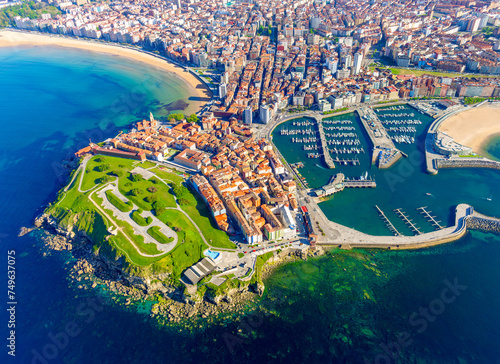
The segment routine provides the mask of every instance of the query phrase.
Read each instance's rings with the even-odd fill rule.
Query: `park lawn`
[[[95,202],[101,207],[112,220],[111,223],[115,226],[121,227],[123,231],[134,243],[140,251],[142,254],[154,255],[162,253],[157,249],[156,244],[152,243],[145,243],[142,235],[135,234],[134,229],[127,223],[123,221],[118,219],[114,219],[112,212],[102,206],[102,199],[95,194],[93,194],[92,197]],[[121,241],[121,246],[131,245],[129,241],[123,237],[123,241]],[[132,255],[142,256],[138,254],[134,247],[130,246],[132,250]]]
[[[105,193],[109,202],[122,212],[127,212],[131,211],[133,207],[131,203],[128,200],[128,203],[123,202],[122,200],[115,195],[109,190],[108,189]]]
[[[82,191],[86,191],[92,188],[97,184],[99,179],[107,176],[111,179],[115,178],[111,173],[115,171],[118,171],[124,174],[130,170],[133,169],[133,165],[138,163],[137,161],[129,159],[114,157],[106,156],[102,156],[98,155],[93,157],[88,161],[82,183],[81,187]],[[109,165],[109,169],[101,172],[95,169],[102,165]],[[99,159],[102,162],[98,162]]]
[[[144,161],[140,164],[141,167],[146,169],[154,167],[156,167],[156,163],[152,162],[148,160]]]
[[[179,184],[183,182],[184,180],[181,176],[173,172],[169,172],[164,170],[160,170],[157,166],[157,168],[151,171],[155,173],[158,177],[166,181],[166,182],[170,181]]]
[[[208,248],[195,228],[183,213],[174,209],[169,209],[160,215],[159,219],[172,228],[180,228],[181,230],[177,232],[178,236],[178,242],[175,248],[170,253],[170,263],[165,260],[161,263],[171,265],[173,274],[176,279],[180,278],[185,269],[191,266],[200,260],[203,256],[203,251]]]
[[[154,226],[148,229],[148,234],[162,244],[167,244],[173,241],[173,238],[165,236],[160,230],[160,227],[156,226]]]
[[[154,257],[145,257],[137,253],[135,249],[125,237],[120,231],[116,236],[111,236],[107,242],[117,248],[120,253],[126,257],[129,262],[133,264],[141,267],[148,266],[164,258],[168,253],[160,256]],[[155,244],[144,244],[147,245],[152,245],[156,248]]]
[[[181,209],[187,213],[200,229],[210,245],[221,248],[236,249],[236,245],[230,241],[228,234],[218,228],[206,204],[199,195],[198,195],[189,187],[186,192],[180,199],[178,195],[177,197],[179,201],[186,201],[188,204],[180,204]]]
[[[151,211],[153,208],[151,199],[149,203],[146,199],[149,197],[153,197],[153,193],[159,199],[163,199],[168,207],[176,207],[175,199],[170,191],[170,187],[153,177],[149,180],[142,179],[135,182],[130,179],[129,174],[120,178],[118,184],[119,190],[122,194],[133,202],[138,207],[146,211]],[[130,191],[137,188],[141,193],[137,196],[132,195]],[[155,187],[158,192],[152,193],[147,190],[151,187]],[[153,179],[157,181],[157,183],[152,183]]]
[[[434,71],[425,70],[417,69],[408,69],[389,67],[383,67],[377,66],[379,67],[370,67],[370,69],[380,68],[381,69],[389,69],[392,73],[396,75],[400,74],[404,75],[408,75],[412,74],[416,76],[420,76],[425,74],[430,75],[444,77],[462,77],[471,78],[475,77],[486,78],[497,77],[493,75],[485,75],[479,74],[475,75],[470,75],[457,73],[453,73]]]
[[[210,245],[214,247],[233,249],[236,249],[236,245],[230,241],[228,234],[218,228],[209,211],[204,201],[200,197],[194,196],[191,192],[184,197],[185,198],[191,201],[189,205],[180,205],[181,209],[185,211],[193,220],[200,229]]]

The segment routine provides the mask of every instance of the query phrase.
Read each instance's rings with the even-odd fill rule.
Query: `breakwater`
[[[437,159],[433,162],[436,169],[445,168],[481,168],[500,169],[500,162],[495,161],[476,158],[475,159],[467,158],[462,158],[458,159]]]
[[[487,232],[491,232],[495,233],[500,234],[500,220],[495,218],[488,217],[480,214],[475,213],[475,214],[467,219],[467,228],[470,229],[482,231]]]
[[[325,245],[336,246],[344,249],[359,248],[405,249],[416,249],[428,247],[458,240],[465,235],[468,229],[474,229],[479,228],[486,231],[500,232],[500,220],[496,218],[486,216],[475,212],[472,206],[465,204],[459,204],[455,210],[455,222],[453,226],[447,227],[433,232],[423,233],[413,236],[377,236],[366,234],[350,228],[328,220],[320,210],[314,207],[312,200],[308,207],[309,211],[315,211],[318,213],[311,216],[313,228],[318,228],[318,245]]]

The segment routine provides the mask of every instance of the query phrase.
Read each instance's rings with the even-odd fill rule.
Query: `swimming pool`
[[[205,251],[204,254],[209,257],[213,259],[214,261],[218,258],[220,254],[219,252],[215,252],[208,249],[208,250]]]

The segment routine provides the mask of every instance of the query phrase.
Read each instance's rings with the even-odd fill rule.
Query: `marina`
[[[396,236],[401,236],[401,234],[399,232],[391,222],[381,209],[376,205],[375,206],[375,207],[377,210],[379,214],[379,215],[382,219],[391,232]]]
[[[421,212],[421,213],[436,229],[437,230],[443,229],[443,226],[440,225],[441,221],[436,220],[436,216],[432,216],[430,211],[427,210],[427,206],[423,206],[425,207],[420,207],[416,209]]]
[[[417,129],[422,125],[422,121],[417,116],[419,115],[413,109],[403,106],[393,110],[392,108],[376,109],[376,113],[382,124],[385,128],[389,136],[394,143],[401,144],[414,144],[416,140]]]
[[[368,226],[357,218],[364,215],[371,219],[380,220],[378,212],[374,207],[375,203],[386,214],[401,235],[412,236],[416,233],[407,223],[393,212],[396,207],[401,208],[418,230],[424,234],[432,232],[436,229],[423,215],[414,209],[424,205],[429,212],[442,227],[451,226],[450,206],[455,206],[463,202],[454,187],[463,184],[464,173],[475,180],[479,173],[482,178],[476,182],[489,181],[487,176],[496,172],[475,170],[447,171],[446,186],[432,184],[427,173],[420,172],[418,165],[413,165],[414,157],[425,139],[426,129],[434,120],[407,105],[399,106],[399,110],[380,112],[385,113],[415,112],[415,116],[407,119],[422,121],[409,125],[387,125],[386,130],[390,135],[394,132],[409,133],[415,138],[415,143],[398,145],[399,153],[409,156],[401,160],[390,169],[380,170],[371,165],[372,156],[369,135],[356,113],[347,114],[325,118],[323,124],[329,149],[363,148],[366,153],[352,154],[335,154],[334,150],[329,152],[337,170],[345,175],[345,179],[357,179],[368,171],[372,179],[376,181],[376,188],[354,188],[355,185],[371,185],[367,182],[348,183],[352,188],[343,185],[343,191],[335,194],[335,199],[318,199],[320,209],[333,221],[350,226],[373,235],[393,235],[384,224],[375,224]],[[304,167],[300,170],[301,176],[307,180],[310,192],[328,185],[333,173],[321,162],[323,149],[319,142],[313,143],[291,143],[291,137],[304,138],[308,135],[300,135],[280,136],[280,129],[314,129],[313,126],[292,126],[293,121],[289,121],[278,126],[274,133],[276,137],[274,141],[285,158],[291,162],[303,161]],[[491,202],[485,199],[474,202],[481,211],[491,212]],[[359,139],[362,144],[349,146],[335,145],[342,139]],[[490,196],[493,201],[498,192],[487,182],[489,187],[483,196]],[[355,137],[333,138],[328,134],[355,133]],[[408,162],[412,162],[410,170],[403,170],[411,176],[398,174],[400,166],[409,166]],[[327,130],[328,127],[353,127],[354,130]],[[350,118],[351,123],[338,124],[338,122]],[[313,153],[314,158],[308,158],[306,153]],[[363,204],[366,201],[374,201],[369,205]],[[383,153],[391,153],[386,150],[378,150]],[[313,120],[303,118],[295,121]],[[398,206],[394,206],[394,201],[398,201]],[[391,128],[409,128],[396,130]],[[426,195],[427,191],[433,195]],[[440,196],[439,200],[433,196]]]
[[[409,219],[409,216],[400,208],[396,209],[394,211],[411,229],[416,235],[421,235],[422,233],[416,225],[412,222],[414,220]]]

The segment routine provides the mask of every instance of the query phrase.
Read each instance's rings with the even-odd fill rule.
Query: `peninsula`
[[[0,30],[0,47],[48,46],[71,47],[134,59],[175,74],[187,84],[192,95],[187,114],[198,113],[193,119],[176,112],[163,121],[152,116],[136,123],[129,130],[102,141],[93,141],[75,154],[75,168],[71,180],[36,223],[59,238],[46,238],[58,248],[78,247],[85,252],[82,273],[107,271],[114,284],[121,282],[148,295],[157,294],[189,303],[233,301],[228,292],[263,292],[262,271],[266,262],[276,262],[288,254],[303,257],[321,253],[321,246],[397,249],[414,249],[456,240],[470,228],[498,232],[499,220],[478,214],[471,205],[458,204],[452,226],[439,222],[421,205],[422,212],[438,230],[424,234],[400,208],[395,210],[401,220],[410,227],[416,236],[402,236],[378,205],[377,211],[395,236],[373,236],[330,221],[317,204],[324,198],[351,188],[380,188],[364,169],[360,178],[344,174],[343,166],[360,166],[360,155],[370,155],[370,164],[387,171],[408,159],[402,144],[424,143],[428,171],[435,175],[440,168],[469,167],[498,168],[499,163],[476,155],[476,140],[492,136],[491,121],[478,128],[473,142],[453,133],[454,115],[473,107],[477,111],[500,96],[500,63],[497,56],[499,27],[490,31],[486,24],[498,25],[495,2],[478,10],[475,4],[464,4],[465,12],[450,12],[447,6],[417,3],[332,3],[292,2],[223,3],[222,7],[209,1],[160,3],[58,4],[65,13],[55,16],[42,14],[38,20],[15,15],[9,22],[18,30]],[[272,134],[277,125],[302,118],[292,142],[334,172],[326,185],[312,189],[299,171],[301,161],[290,165],[273,143]],[[417,110],[435,118],[424,141],[415,140],[419,125]],[[329,118],[346,112],[359,114],[360,122]],[[365,133],[372,144],[361,144]],[[389,116],[382,107],[395,111]],[[156,305],[155,312],[166,309]]]

